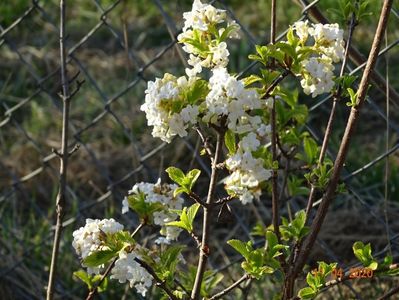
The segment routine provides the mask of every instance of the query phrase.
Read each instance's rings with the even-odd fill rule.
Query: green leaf
[[[194,170],[189,171],[185,177],[185,186],[190,192],[192,189],[192,188],[199,177],[201,173],[201,171],[197,169],[192,169]]]
[[[243,79],[245,86],[248,86],[254,83],[259,82],[264,80],[260,77],[256,75],[254,75],[253,74]]]
[[[172,180],[176,183],[180,185],[183,185],[184,183],[185,174],[178,168],[174,167],[170,167],[166,169],[166,171],[168,174],[171,180]]]
[[[306,220],[306,214],[305,210],[300,210],[302,211],[298,211],[295,215],[295,219],[291,222],[295,229],[296,228],[298,232],[304,227]]]
[[[236,146],[236,140],[235,133],[229,129],[229,130],[226,131],[224,139],[225,140],[225,144],[228,150],[230,155],[234,155],[236,152],[237,151]]]
[[[248,244],[236,239],[231,240],[227,241],[227,245],[228,244],[232,247],[238,252],[246,259],[248,259],[249,256],[252,249],[248,249]]]
[[[318,153],[318,146],[314,139],[307,137],[304,140],[304,148],[307,158],[307,162],[308,164],[312,164],[316,162],[317,157]]]
[[[347,88],[347,91],[350,97],[350,102],[347,102],[347,105],[351,107],[356,106],[357,104],[357,91],[356,94],[352,88]]]
[[[90,276],[83,270],[79,270],[74,272],[73,271],[73,275],[79,279],[87,285],[90,290],[92,288],[92,284]]]
[[[106,291],[108,286],[108,277],[105,277],[99,286],[98,285],[97,291],[100,293]],[[102,275],[98,274],[99,275],[95,275],[92,280],[93,283],[101,280],[102,279]]]
[[[266,236],[266,232],[267,232],[265,227],[264,227],[262,223],[258,222],[253,228],[251,231],[251,235],[256,236],[260,236],[264,237]]]
[[[220,40],[221,42],[227,39],[233,31],[237,30],[237,26],[236,24],[228,26],[226,29],[225,29],[220,37]]]
[[[187,191],[186,188],[182,187],[178,187],[174,190],[173,195],[173,197],[179,196],[178,195],[186,192]]]
[[[191,233],[193,232],[193,222],[195,218],[197,212],[200,206],[197,202],[190,207],[189,208],[185,207],[183,209],[179,214],[180,216],[180,220],[178,221],[169,222],[164,225],[168,226],[172,226],[181,228]]]
[[[313,299],[318,294],[313,289],[309,287],[306,287],[298,291],[298,297],[301,299]]]
[[[358,242],[355,242],[352,248],[353,248],[354,255],[356,256],[363,265],[364,267],[368,267],[374,270],[378,267],[378,263],[373,259],[371,247],[370,243],[366,244],[365,246],[363,242],[360,241],[356,241]]]
[[[196,215],[200,206],[200,204],[196,203],[194,204],[188,208],[187,212],[187,216],[188,222],[190,226],[191,230],[192,233],[193,229],[193,223]]]
[[[143,220],[147,223],[151,223],[153,214],[155,212],[164,210],[164,205],[158,202],[154,203],[149,203],[145,201],[145,194],[141,192],[137,193],[139,194],[134,194],[127,196],[127,200],[130,208],[138,214],[141,220]]]
[[[185,95],[188,103],[192,105],[198,104],[201,100],[205,99],[209,91],[209,89],[207,81],[203,80],[196,80],[190,87],[187,91]]]
[[[108,262],[114,257],[117,255],[117,251],[109,250],[100,250],[102,251],[97,251],[93,253],[86,257],[83,261],[84,265],[88,267],[95,267],[104,264]]]
[[[185,230],[189,231],[191,229],[187,227],[187,224],[181,221],[171,221],[173,222],[169,222],[165,224],[167,226],[178,227]]]

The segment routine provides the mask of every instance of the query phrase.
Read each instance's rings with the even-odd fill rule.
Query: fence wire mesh
[[[68,4],[67,27],[68,75],[73,86],[85,80],[73,100],[70,121],[70,148],[80,144],[80,149],[70,159],[68,183],[68,202],[60,266],[63,274],[59,274],[56,286],[57,297],[66,298],[78,298],[80,288],[67,289],[73,270],[78,268],[78,261],[72,254],[71,232],[82,224],[85,218],[113,216],[119,211],[123,197],[134,183],[140,181],[156,181],[159,176],[166,179],[161,170],[170,165],[199,167],[209,176],[209,162],[197,153],[202,144],[194,134],[169,145],[152,138],[146,126],[145,116],[139,111],[147,81],[166,72],[183,74],[185,57],[176,39],[182,24],[181,13],[189,8],[189,1],[167,1],[155,0],[146,2],[112,1],[85,1],[84,9],[75,8],[82,2],[74,1]],[[26,8],[13,9],[8,19],[0,20],[0,201],[1,231],[0,291],[14,291],[16,299],[41,299],[47,278],[42,262],[49,264],[53,231],[54,214],[54,200],[58,185],[58,157],[52,150],[60,147],[60,130],[62,104],[57,94],[60,90],[60,71],[58,53],[58,10],[55,2],[34,0],[26,3]],[[362,114],[362,122],[358,129],[342,180],[346,183],[349,192],[335,200],[335,209],[343,211],[327,219],[327,229],[321,233],[314,256],[338,262],[349,269],[348,254],[342,252],[345,247],[350,253],[352,241],[363,238],[377,246],[379,256],[389,251],[398,254],[399,180],[398,170],[399,128],[394,110],[399,106],[399,96],[395,89],[394,76],[389,77],[389,66],[398,62],[398,31],[393,33],[380,53],[379,65],[372,78],[373,86]],[[238,235],[243,239],[254,239],[250,234],[254,219],[266,223],[270,218],[270,200],[265,195],[260,201],[243,209],[233,205],[234,224],[220,224],[215,230],[215,254],[210,262],[211,267],[219,270],[234,269],[240,260],[226,252],[225,242]],[[229,16],[241,26],[242,39],[234,45],[231,58],[233,71],[242,75],[258,66],[245,59],[246,55],[254,51],[255,44],[265,44],[268,39],[267,20],[259,23],[266,27],[254,26],[254,22],[245,17],[254,11],[234,12],[235,2],[215,0],[214,5],[226,10]],[[311,117],[307,128],[317,140],[321,140],[330,107],[329,96],[310,103]],[[300,20],[309,19],[314,22],[328,22],[319,8],[322,0],[310,2],[300,0],[291,6],[289,11]],[[351,49],[348,71],[352,74],[361,74],[368,49],[356,49],[356,44]],[[290,207],[294,212],[304,207],[305,199],[293,198],[284,207],[285,214]],[[286,24],[279,23],[279,39],[284,38],[285,29],[296,20],[284,18]],[[342,130],[347,111],[341,108],[336,130]],[[119,217],[132,227],[137,223],[133,215]],[[392,24],[398,23],[398,12],[394,9],[391,18]],[[384,214],[384,200],[388,200],[388,221]],[[349,287],[360,300],[362,294],[348,283]],[[330,147],[329,156],[334,157],[338,147]],[[0,6],[13,8],[11,1]],[[258,1],[248,1],[247,8]],[[342,131],[332,138],[338,140]],[[132,18],[132,8],[137,13]]]

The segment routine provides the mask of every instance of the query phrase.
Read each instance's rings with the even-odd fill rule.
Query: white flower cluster
[[[90,219],[86,219],[86,225],[73,232],[74,239],[72,244],[75,249],[76,253],[83,259],[84,259],[95,251],[104,250],[106,247],[101,237],[105,234],[110,234],[118,232],[123,230],[123,225],[122,225],[111,218],[111,219],[96,220]],[[103,266],[99,266],[101,267],[88,268],[88,274],[98,274]]]
[[[224,28],[221,24],[226,22],[226,11],[218,9],[209,4],[204,4],[199,0],[194,0],[192,10],[183,14],[185,21],[183,31],[178,37],[178,41],[184,44],[183,50],[191,55],[187,63],[193,67],[192,69],[186,69],[186,73],[190,77],[202,72],[203,67],[207,68],[222,67],[227,66],[229,53],[226,42],[223,41],[227,38],[239,38],[238,34],[239,26],[233,21]]]
[[[174,221],[178,218],[178,215],[170,210],[181,210],[183,205],[184,200],[179,196],[174,197],[173,192],[178,186],[174,184],[161,184],[160,179],[156,184],[142,182],[135,184],[129,192],[129,195],[139,195],[140,193],[144,194],[145,200],[148,203],[159,203],[163,205],[164,209],[165,210],[154,212],[153,217],[154,224],[157,225],[162,226],[160,233],[166,237],[161,237],[156,240],[157,243],[168,243],[173,240],[177,239],[181,231],[179,227],[165,226],[166,223]],[[127,198],[125,198],[122,203],[122,213],[128,212],[129,206]]]
[[[106,234],[112,234],[123,230],[124,226],[112,219],[106,219],[100,220],[86,219],[86,225],[73,232],[74,239],[72,244],[77,254],[83,259],[84,259],[95,252],[109,249],[102,237]],[[121,283],[129,281],[131,287],[135,287],[138,292],[145,296],[147,290],[152,284],[152,276],[134,260],[135,256],[140,258],[139,254],[134,251],[128,253],[122,250],[119,254],[119,257],[116,261],[111,273],[111,279],[117,279]],[[88,267],[87,270],[88,274],[99,274],[104,267],[104,264],[97,267]],[[85,267],[84,262],[82,265]],[[135,247],[139,247],[137,244]]]
[[[207,112],[202,120],[208,122],[216,124],[221,116],[227,116],[227,126],[234,132],[240,134],[251,132],[260,128],[262,121],[259,116],[251,116],[248,112],[252,110],[261,108],[262,102],[259,95],[255,89],[249,89],[245,88],[243,81],[231,76],[225,68],[218,68],[213,70],[213,74],[209,81],[210,91],[206,98],[206,102]]]
[[[145,102],[140,109],[146,113],[147,121],[149,126],[154,126],[152,133],[153,137],[158,137],[162,140],[169,143],[174,136],[178,135],[181,137],[187,136],[187,127],[196,123],[199,112],[198,106],[194,105],[188,105],[184,106],[183,92],[191,86],[196,80],[196,78],[187,78],[183,76],[178,78],[170,74],[165,74],[162,79],[158,78],[154,81],[149,81],[148,86],[145,92]]]
[[[308,21],[298,21],[292,26],[296,34],[299,38],[303,46],[309,41],[309,37],[313,37],[313,43],[312,47],[318,55],[316,56],[312,56],[302,62],[302,74],[297,74],[298,76],[302,76],[301,84],[305,93],[310,94],[314,97],[321,94],[330,92],[334,85],[334,73],[333,75],[334,68],[333,63],[337,63],[343,59],[344,51],[343,30],[339,29],[339,24],[309,24]]]
[[[225,181],[225,187],[228,192],[238,197],[242,202],[244,204],[252,202],[253,198],[260,198],[261,192],[260,183],[269,179],[271,175],[271,171],[264,168],[262,159],[254,157],[252,153],[257,150],[260,146],[259,136],[252,131],[242,138],[238,145],[238,150],[236,153],[226,160],[226,166],[229,171],[232,172]],[[266,130],[264,130],[264,134],[270,131],[270,127]]]
[[[124,283],[128,280],[130,284],[130,288],[134,286],[138,293],[139,293],[143,296],[145,296],[148,289],[152,284],[152,276],[138,263],[135,260],[136,257],[141,258],[141,256],[134,250],[129,253],[122,251],[119,253],[119,257],[111,271],[110,279],[115,279],[119,281],[119,283]]]

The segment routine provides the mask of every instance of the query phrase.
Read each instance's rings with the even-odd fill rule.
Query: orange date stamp
[[[331,274],[334,280],[341,280],[345,277],[350,279],[363,278],[372,278],[374,274],[372,269],[368,268],[361,267],[358,267],[354,268],[350,268],[348,273],[345,273],[343,269],[341,268],[334,268]],[[318,269],[313,269],[310,273],[315,274],[320,271]]]

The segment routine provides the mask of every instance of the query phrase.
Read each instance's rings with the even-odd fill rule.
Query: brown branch
[[[170,299],[175,300],[179,300],[167,286],[165,281],[161,280],[152,268],[152,267],[142,260],[136,257],[133,259],[142,267],[153,277],[156,283],[156,287],[157,286],[163,290],[164,290],[167,295],[168,295]]]
[[[221,198],[217,200],[214,204],[215,205],[222,205],[231,201],[236,198],[233,197],[235,196],[228,196]]]
[[[204,149],[206,152],[208,156],[212,158],[213,156],[212,150],[209,144],[208,138],[204,136],[199,127],[195,127],[196,130],[203,144]]]
[[[224,121],[221,126],[217,131],[217,139],[216,146],[215,155],[212,161],[212,169],[211,176],[208,193],[206,204],[208,205],[204,207],[202,242],[201,245],[200,254],[197,271],[191,295],[192,300],[198,300],[200,295],[200,289],[202,281],[206,266],[208,256],[210,252],[208,244],[209,239],[209,235],[210,223],[214,199],[214,191],[216,186],[217,180],[217,175],[218,171],[217,166],[219,160],[222,153],[222,148],[225,130],[224,129]]]
[[[357,94],[358,94],[357,103],[356,105],[352,107],[345,131],[334,165],[331,178],[315,217],[311,227],[310,232],[305,241],[303,247],[301,247],[298,259],[293,269],[293,273],[288,275],[294,280],[299,271],[302,269],[308,257],[323,223],[328,209],[331,202],[334,197],[339,181],[342,168],[345,161],[349,145],[354,132],[361,108],[365,100],[366,95],[371,72],[375,65],[377,59],[383,36],[387,23],[393,0],[385,0],[381,12],[378,25],[364,73],[363,74]]]
[[[188,195],[190,198],[199,204],[203,207],[207,207],[209,205],[201,199],[200,196],[193,192],[190,192]]]
[[[115,265],[115,264],[118,259],[116,256],[108,266],[104,273],[102,275],[100,279],[97,283],[90,291],[87,297],[86,296],[86,300],[91,300],[95,296],[98,291],[99,286],[102,284],[105,279],[110,273]],[[140,223],[139,225],[131,235],[132,238],[134,238],[138,232],[142,229],[145,224],[146,223]]]
[[[279,203],[278,188],[277,184],[278,176],[277,170],[273,168],[272,173],[272,221],[273,227],[279,243],[281,242],[280,232],[279,227]],[[273,162],[277,160],[277,140],[276,119],[276,115],[275,98],[274,96],[272,101],[271,118],[271,142],[272,158]],[[270,43],[273,44],[275,43],[276,29],[276,0],[271,0],[271,22]],[[269,87],[265,94],[267,95],[272,89]],[[279,78],[283,79],[284,77],[282,73],[277,79]],[[276,85],[278,84],[278,80],[274,81]]]
[[[378,300],[384,300],[388,299],[395,294],[399,293],[399,286],[396,287],[392,289],[388,292],[377,299]]]
[[[323,163],[327,149],[328,142],[329,142],[332,131],[333,124],[335,117],[337,103],[340,99],[342,94],[342,87],[343,86],[339,85],[336,92],[333,97],[333,104],[331,109],[329,118],[323,140],[322,145],[319,156],[318,163],[318,167]],[[353,13],[350,21],[348,37],[346,44],[345,52],[339,75],[341,79],[344,73],[347,62],[349,52],[349,48],[351,44],[354,30],[357,23],[356,21],[356,17],[355,13]],[[306,209],[306,222],[308,221],[310,212],[313,205],[316,188],[312,183],[310,192]]]
[[[56,223],[51,260],[46,299],[48,300],[52,300],[54,296],[54,286],[57,269],[57,264],[61,237],[63,226],[66,192],[68,157],[69,158],[67,146],[68,148],[69,111],[70,109],[70,99],[69,83],[67,77],[65,39],[65,13],[66,9],[64,0],[60,0],[60,43],[59,41],[60,53],[61,74],[62,93],[61,97],[63,101],[61,149],[60,158],[59,181],[59,190],[56,199]]]
[[[350,277],[351,273],[350,271],[349,271],[345,273],[345,275],[340,278],[337,278],[329,281],[325,283],[320,292],[322,292],[336,285],[346,281],[348,280],[355,279]],[[394,270],[399,268],[399,265],[397,264],[393,264],[381,269],[375,270],[373,273],[373,275],[377,275],[380,273],[382,273],[390,270]]]
[[[264,96],[263,94],[262,99],[266,99],[271,96],[270,95],[274,89],[282,80],[290,74],[290,71],[285,69],[270,85],[266,90]]]
[[[222,291],[216,294],[210,298],[208,299],[210,300],[214,300],[219,299],[226,295],[227,294],[235,288],[239,286],[240,284],[248,279],[250,279],[250,275],[246,274],[239,279],[231,285]]]

